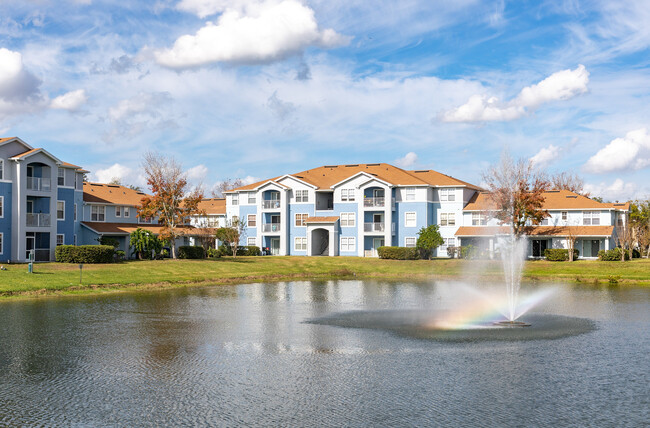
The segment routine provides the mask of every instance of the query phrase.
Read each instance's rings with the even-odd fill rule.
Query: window
[[[343,252],[354,252],[355,250],[355,237],[341,237],[340,244],[340,251]]]
[[[564,211],[561,214],[561,218],[563,221],[567,221],[568,217],[568,212]]]
[[[4,217],[4,196],[0,196],[0,218]]]
[[[442,247],[451,247],[455,246],[455,238],[443,238],[443,243]]]
[[[115,216],[117,217],[121,217],[121,213],[122,207],[118,206],[116,206],[115,209]]]
[[[247,227],[256,227],[256,215],[254,214],[249,214],[247,217]]]
[[[341,200],[344,201],[348,201],[352,202],[355,201],[355,189],[342,189],[341,192]]]
[[[414,212],[406,212],[405,215],[405,227],[415,227],[416,225],[416,213]]]
[[[301,213],[303,214],[295,214],[295,226],[297,227],[301,227],[306,226],[306,220],[308,219],[309,215],[305,213]]]
[[[65,170],[62,168],[58,168],[58,177],[57,175],[58,180],[58,184],[59,186],[63,186],[65,183]]]
[[[3,233],[0,233],[0,254],[3,254]]]
[[[239,195],[237,194],[232,194],[232,205],[234,206],[239,205]]]
[[[472,224],[473,226],[482,225],[487,225],[487,219],[485,215],[481,213],[472,213]]]
[[[405,191],[405,200],[409,201],[410,200],[415,200],[415,188],[411,187],[407,187]]]
[[[123,207],[123,217],[128,218],[130,217],[130,207],[125,207],[127,206]]]
[[[62,234],[57,234],[56,237],[56,246],[59,246],[64,244],[64,235]]]
[[[549,224],[549,219],[550,218],[546,217],[541,221],[540,225],[544,226],[548,226]]]
[[[77,221],[77,204],[74,204],[73,221]]]
[[[105,221],[105,206],[96,205],[92,205],[91,208],[91,221]],[[148,222],[152,222],[151,221],[150,218]],[[147,222],[148,221],[141,221],[143,222]]]
[[[405,247],[415,247],[416,245],[416,238],[414,237],[406,237],[405,240]]]
[[[57,201],[57,220],[65,220],[65,201]]]
[[[599,225],[600,223],[600,212],[583,211],[583,225]]]
[[[453,188],[443,188],[439,190],[440,197],[440,201],[455,201],[455,189]]]
[[[340,216],[340,226],[343,227],[354,227],[355,225],[355,213],[341,213]]]
[[[305,237],[296,237],[294,240],[294,250],[297,251],[306,251],[307,249],[307,238]]]
[[[248,237],[247,240],[247,245],[250,246],[256,246],[256,238],[254,237]]]
[[[308,202],[308,190],[297,190],[295,191],[296,195],[296,202]]]
[[[256,204],[256,195],[254,192],[250,192],[249,194],[248,192],[248,204]]]
[[[455,213],[441,213],[441,220],[440,222],[441,226],[455,226]]]
[[[4,179],[4,159],[0,159],[0,179]]]
[[[140,223],[151,224],[153,221],[154,220],[150,217],[145,218],[139,217],[138,219],[138,223]],[[100,220],[98,221],[102,221],[104,220]],[[103,219],[103,216],[102,217]]]

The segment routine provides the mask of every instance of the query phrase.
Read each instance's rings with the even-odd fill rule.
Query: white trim
[[[337,183],[334,184],[329,188],[333,189],[342,184],[353,179],[358,177],[359,176],[364,176],[368,178],[370,182],[370,180],[377,180],[377,181],[382,183],[389,187],[393,187],[393,184],[380,179],[375,176],[372,175],[363,171],[361,171]],[[364,182],[363,184],[367,183],[368,182]]]
[[[65,234],[61,234],[57,233],[56,236],[56,246],[63,245],[65,245]],[[59,237],[62,237],[61,242],[61,244],[58,243],[59,239]]]
[[[105,212],[106,205],[104,204],[89,204],[90,208],[90,221],[93,222],[105,222],[106,217]],[[94,221],[93,219],[93,207],[97,207],[97,217]],[[103,212],[100,214],[103,214],[103,219],[101,220],[99,219],[100,215],[99,208],[103,208]]]
[[[130,218],[130,206],[123,206],[123,218]]]
[[[1,143],[0,142],[0,146],[13,142],[18,142],[25,146],[28,150],[26,151],[33,150],[33,147],[28,144],[18,137],[14,137],[10,139]]]
[[[412,248],[416,247],[416,243],[417,241],[416,237],[405,237],[404,240],[404,246],[408,248]],[[413,245],[408,245],[408,240],[412,240],[411,239],[413,240]]]
[[[417,227],[417,212],[405,212],[404,215],[404,227]],[[411,226],[408,225],[407,217],[409,214],[413,214],[414,216],[414,224]]]
[[[307,213],[294,213],[294,227],[305,227],[307,226],[306,221],[309,217],[309,214]],[[298,216],[301,216],[301,221],[299,222],[303,224],[298,224]],[[302,217],[306,215],[308,217],[304,218],[306,217]]]
[[[2,232],[0,232],[0,254],[4,254],[4,233]]]
[[[340,252],[355,252],[356,250],[356,237],[351,237],[341,236],[339,246]],[[343,249],[344,246],[343,242],[345,239],[345,248],[347,249]]]
[[[299,204],[310,203],[309,198],[309,190],[305,189],[293,189],[294,195],[294,203]],[[300,201],[298,201],[298,193],[300,193],[301,194]],[[303,196],[303,192],[307,194]]]
[[[313,189],[317,189],[317,186],[314,185],[306,182],[294,176],[289,174],[285,174],[285,175],[275,180],[275,181],[279,183],[280,181],[285,179],[286,178],[290,178],[299,182],[303,184],[312,188]],[[282,184],[283,186],[285,185],[283,184]]]
[[[42,148],[38,148],[40,149],[36,149],[34,152],[27,154],[29,155],[23,156],[17,155],[10,158],[10,160],[20,161],[27,158],[37,154],[39,153],[43,153],[49,157],[53,160],[54,160],[57,165],[57,167],[61,165],[62,161],[56,157],[54,156],[46,150]],[[31,149],[27,151],[30,151],[34,149]]]
[[[60,166],[58,166],[57,171],[57,185],[58,187],[65,186],[65,169]],[[59,184],[59,178],[63,178],[63,183],[61,184]],[[61,172],[62,174],[62,175],[60,174]]]
[[[116,205],[115,208],[115,217],[117,218],[121,218],[122,216],[122,207],[120,205]]]
[[[256,237],[247,237],[247,246],[257,246],[256,242]],[[251,243],[252,241],[252,245]]]
[[[294,237],[294,251],[307,251],[307,237]],[[298,243],[300,240],[300,247],[304,246],[304,250],[303,248],[298,248]]]
[[[65,211],[66,205],[65,200],[57,200],[56,213],[57,222],[58,221],[65,221]],[[59,218],[58,215],[59,210],[58,207],[59,202],[63,203],[63,218]]]
[[[257,227],[257,215],[255,214],[247,214],[246,223],[246,227],[248,228]],[[250,219],[251,215],[253,218],[253,222],[254,220],[255,225],[251,226],[250,223]]]

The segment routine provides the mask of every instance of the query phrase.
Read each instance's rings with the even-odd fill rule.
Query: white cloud
[[[586,171],[594,173],[605,173],[614,171],[629,170],[638,170],[650,166],[650,137],[646,128],[642,128],[628,132],[624,137],[614,139],[606,146],[600,150],[588,160],[584,167]]]
[[[143,187],[146,183],[144,176],[137,171],[127,166],[117,163],[116,163],[107,168],[99,168],[90,174],[91,181],[102,183],[107,183],[117,178],[123,185],[135,185]]]
[[[186,12],[192,13],[202,18],[222,12],[228,9],[240,9],[248,3],[253,3],[252,1],[240,0],[182,0],[176,7],[176,9]]]
[[[505,121],[516,119],[535,110],[542,104],[553,101],[570,99],[575,96],[586,92],[589,79],[589,73],[583,65],[579,65],[574,71],[569,69],[556,72],[540,82],[522,89],[516,98],[504,103],[497,98],[484,95],[474,95],[470,97],[467,103],[459,107],[442,113],[441,120],[445,122]]]
[[[128,140],[146,131],[153,130],[167,130],[178,126],[174,120],[166,119],[167,114],[166,109],[171,105],[173,100],[168,92],[159,92],[151,93],[141,92],[134,96],[123,100],[116,105],[108,109],[108,118],[112,126],[110,130],[103,135],[105,141],[112,142],[120,138]]]
[[[598,184],[592,184],[586,183],[584,187],[585,191],[589,193],[592,196],[598,196],[607,201],[628,201],[639,197],[643,197],[636,184],[630,182],[626,183],[620,178],[618,178],[611,184],[602,183]]]
[[[549,146],[541,149],[537,154],[530,158],[530,160],[535,166],[542,167],[548,166],[550,163],[559,158],[561,149],[551,143]]]
[[[309,46],[328,48],[346,44],[348,39],[331,29],[319,30],[313,10],[296,0],[269,1],[261,3],[252,3],[239,10],[230,8],[223,12],[216,24],[209,22],[194,35],[184,35],[177,39],[172,48],[158,51],[154,53],[157,62],[166,67],[179,69],[199,66],[217,62],[256,63],[265,63],[284,58],[301,52]]]
[[[191,168],[186,171],[187,180],[194,183],[199,183],[204,180],[208,173],[208,169],[205,165],[201,164]]]
[[[0,120],[4,116],[33,111],[42,107],[42,99],[39,88],[41,81],[28,71],[23,64],[23,58],[21,53],[12,51],[5,48],[0,48]]]
[[[86,103],[88,99],[84,89],[78,89],[80,90],[71,91],[64,94],[55,98],[51,102],[50,107],[53,109],[61,109],[71,111],[75,111],[79,109],[82,105]]]
[[[418,155],[417,154],[413,152],[409,152],[403,157],[395,160],[395,163],[398,167],[402,168],[406,168],[410,167],[416,163],[418,159]]]

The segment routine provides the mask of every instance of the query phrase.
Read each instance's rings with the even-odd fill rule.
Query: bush
[[[406,260],[414,260],[418,258],[418,249],[413,247],[403,247],[387,246],[383,246],[378,248],[378,253],[379,257],[383,259]]]
[[[470,244],[470,245],[460,247],[459,258],[466,259],[472,259],[477,258],[479,254],[479,250],[478,247],[476,247]]]
[[[58,246],[55,251],[55,257],[57,262],[66,263],[110,263],[115,261],[115,247],[108,245],[92,245],[74,246],[67,245],[63,246]]]
[[[119,240],[116,238],[108,236],[103,236],[98,239],[99,244],[102,245],[108,245],[113,247],[117,249],[119,246]]]
[[[126,254],[125,252],[121,250],[117,250],[115,253],[115,261],[118,262],[125,260],[126,256]]]
[[[635,249],[633,249],[632,252],[632,258],[641,258],[641,254],[639,250]]]
[[[544,257],[549,261],[569,261],[569,249],[546,249],[544,252]],[[575,249],[573,251],[573,261],[577,260],[579,256],[579,250]]]
[[[201,259],[205,258],[205,249],[201,246],[180,246],[178,250],[178,259]]]
[[[606,250],[600,250],[598,253],[598,259],[602,261],[620,261],[622,253],[621,254],[622,249],[617,247],[613,249],[605,251]],[[625,255],[625,260],[630,260],[630,252],[626,250]]]
[[[207,257],[210,258],[217,258],[221,257],[221,254],[218,249],[212,248],[208,248],[207,253]]]
[[[239,246],[236,255],[239,256],[261,256],[261,248],[256,246]],[[232,247],[222,244],[217,251],[219,255],[216,257],[228,256],[232,256]]]

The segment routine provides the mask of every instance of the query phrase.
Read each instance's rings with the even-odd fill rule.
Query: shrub
[[[221,254],[218,249],[212,248],[208,248],[207,253],[207,257],[212,258],[217,258],[221,257]]]
[[[470,245],[459,247],[460,251],[459,252],[459,256],[457,257],[464,259],[473,259],[478,257],[479,250],[478,247],[476,247],[470,244]]]
[[[549,261],[569,261],[569,249],[545,249],[544,254],[545,258]],[[577,260],[579,255],[579,250],[575,249],[573,251],[573,261]]]
[[[414,260],[418,258],[418,249],[413,247],[403,247],[387,246],[383,246],[378,248],[378,253],[379,257],[383,259],[406,260]]]
[[[201,246],[180,246],[178,250],[178,259],[201,259],[205,258],[205,249]]]
[[[119,246],[119,240],[113,237],[107,236],[103,236],[98,239],[99,244],[102,245],[109,245],[117,249]]]
[[[126,254],[125,252],[121,250],[117,250],[115,253],[115,261],[118,262],[125,260],[126,256]]]
[[[605,251],[606,250],[600,250],[598,253],[598,259],[602,261],[620,261],[622,253],[621,254],[622,249],[617,247],[613,249]],[[629,251],[625,251],[625,260],[630,260],[630,255]]]
[[[108,245],[85,245],[81,246],[58,246],[55,251],[55,257],[57,262],[68,263],[110,263],[115,261],[115,247]]]
[[[641,258],[641,254],[639,250],[635,249],[633,249],[632,252],[632,258]]]
[[[237,248],[236,256],[261,256],[261,248],[256,246],[241,246]],[[219,255],[216,257],[228,256],[232,256],[232,247],[222,244],[217,251]]]

